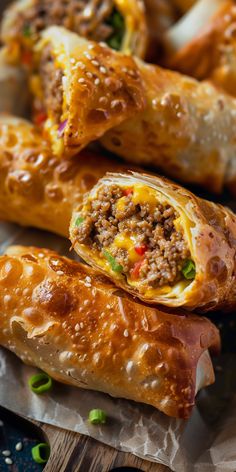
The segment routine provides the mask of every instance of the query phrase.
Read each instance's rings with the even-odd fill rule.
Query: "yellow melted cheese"
[[[115,238],[112,245],[110,247],[111,250],[113,246],[114,247],[124,249],[127,251],[129,260],[134,263],[141,259],[140,258],[140,257],[136,252],[134,248],[136,243],[135,240],[135,236],[128,236],[120,234],[118,234]]]

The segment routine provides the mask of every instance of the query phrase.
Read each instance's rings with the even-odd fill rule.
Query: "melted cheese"
[[[128,258],[130,262],[134,263],[141,259],[140,258],[140,257],[136,252],[134,248],[136,243],[135,240],[135,236],[128,236],[120,234],[118,234],[115,238],[112,245],[110,247],[111,250],[113,246],[114,247],[124,249],[126,250],[128,254]]]
[[[140,204],[144,204],[148,203],[153,210],[155,209],[158,203],[157,195],[155,191],[148,187],[143,185],[138,185],[138,184],[134,186],[133,196],[132,200],[135,205]]]

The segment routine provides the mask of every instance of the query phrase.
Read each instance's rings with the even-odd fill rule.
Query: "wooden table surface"
[[[89,437],[76,433],[64,430],[41,423],[36,423],[44,432],[47,437],[51,447],[51,453],[50,458],[43,472],[107,472],[119,467],[134,467],[139,469],[144,472],[171,472],[170,469],[162,465],[152,463],[141,459],[129,453],[120,452]]]

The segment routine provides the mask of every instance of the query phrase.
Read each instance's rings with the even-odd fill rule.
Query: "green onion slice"
[[[111,267],[114,272],[122,272],[123,270],[123,266],[117,263],[116,259],[111,255],[108,251],[104,250],[103,253],[105,257],[109,263]]]
[[[31,30],[30,25],[25,25],[23,29],[23,36],[26,37],[30,37],[31,35]]]
[[[50,454],[50,448],[48,444],[46,443],[39,443],[31,449],[32,457],[35,462],[39,464],[43,464],[47,462],[49,458]]]
[[[108,38],[107,43],[110,47],[116,50],[120,50],[121,48],[122,43],[125,31],[125,22],[123,17],[119,11],[115,9],[113,9],[113,11],[111,15],[107,21],[107,24],[111,26],[113,29],[113,31],[110,37]]]
[[[84,220],[84,218],[80,216],[78,216],[75,221],[75,225],[78,226],[80,226]]]
[[[41,394],[48,391],[52,388],[52,380],[50,376],[45,373],[38,373],[40,374],[33,375],[28,381],[29,386],[32,391],[37,394]]]
[[[196,272],[196,268],[195,264],[192,260],[188,259],[190,260],[186,260],[182,269],[182,273],[187,280],[191,280],[195,278]]]
[[[101,424],[105,424],[106,422],[107,417],[105,412],[101,409],[94,409],[89,412],[89,420],[91,424],[96,424],[94,425]]]

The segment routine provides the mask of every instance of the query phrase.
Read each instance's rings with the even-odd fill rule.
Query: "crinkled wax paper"
[[[197,398],[197,404],[189,421],[176,420],[168,417],[149,406],[119,399],[113,399],[108,395],[57,384],[50,393],[40,396],[34,395],[28,387],[27,379],[37,370],[26,366],[11,353],[0,348],[0,405],[26,417],[91,436],[122,451],[130,452],[142,458],[169,466],[175,472],[236,472],[236,354],[227,354],[216,360],[216,384],[200,392]],[[65,255],[69,256],[69,241],[42,231],[21,228],[12,224],[0,223],[0,252],[3,253],[7,246],[13,244],[32,245],[51,248]],[[3,66],[0,52],[0,111],[10,111],[21,116],[26,107],[27,99],[23,72]],[[102,408],[107,412],[109,419],[108,423],[101,427],[94,427],[87,422],[88,413],[93,407]],[[232,314],[226,324],[231,329],[222,331],[224,336],[235,346],[236,330],[230,326]],[[7,4],[9,0],[0,0],[0,11]]]

